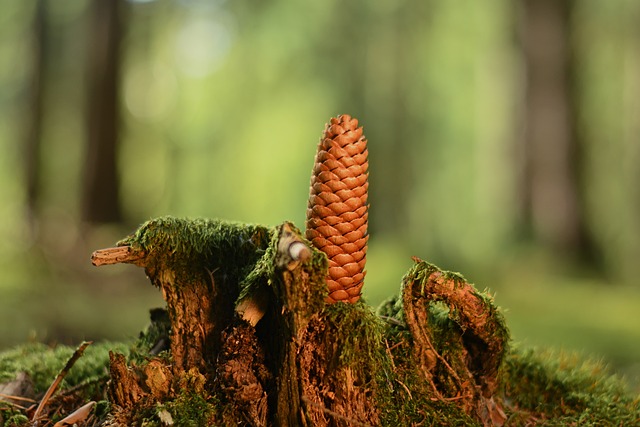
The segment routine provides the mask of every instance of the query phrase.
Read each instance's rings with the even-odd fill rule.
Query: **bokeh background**
[[[580,352],[605,361],[640,390],[640,2],[633,0],[421,0],[332,0],[297,2],[281,0],[64,0],[0,0],[0,349],[30,340],[71,344],[83,339],[120,339],[134,337],[147,323],[148,309],[162,304],[161,297],[136,266],[91,267],[91,251],[110,246],[152,216],[214,217],[273,225],[288,219],[303,227],[313,155],[326,120],[346,112],[360,119],[370,143],[370,240],[365,297],[372,306],[397,292],[414,255],[463,274],[480,288],[489,288],[505,312],[516,342]]]

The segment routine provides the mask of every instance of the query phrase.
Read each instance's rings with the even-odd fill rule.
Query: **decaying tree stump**
[[[209,220],[189,220],[166,217],[148,221],[116,247],[94,252],[93,264],[131,263],[144,267],[151,282],[162,289],[170,322],[169,350],[128,363],[122,355],[111,355],[111,380],[109,396],[115,409],[112,425],[123,425],[150,418],[159,419],[157,407],[172,408],[174,418],[181,413],[179,405],[187,405],[185,396],[197,396],[206,409],[200,422],[211,425],[294,426],[386,425],[395,419],[416,420],[420,415],[407,415],[405,398],[433,406],[435,401],[483,425],[500,425],[504,418],[494,395],[508,336],[503,320],[489,299],[460,278],[419,261],[406,278],[402,295],[377,315],[363,303],[325,304],[328,261],[324,253],[314,248],[290,222],[271,228]],[[434,303],[439,300],[450,306],[448,311]]]

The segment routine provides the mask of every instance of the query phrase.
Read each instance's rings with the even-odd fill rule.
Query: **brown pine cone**
[[[317,150],[311,181],[310,195],[307,212],[306,237],[319,249],[327,254],[329,261],[329,270],[327,280],[329,290],[328,303],[341,301],[355,303],[360,297],[365,273],[364,269],[366,258],[368,235],[367,230],[368,208],[367,200],[368,178],[368,158],[367,143],[362,127],[358,127],[358,120],[347,115],[341,115],[327,124]]]

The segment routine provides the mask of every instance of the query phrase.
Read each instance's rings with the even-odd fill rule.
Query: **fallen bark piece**
[[[55,423],[53,427],[72,427],[81,423],[85,422],[90,415],[96,404],[96,401],[91,401],[79,408],[75,411],[67,416],[63,419]]]
[[[6,382],[0,383],[0,401],[6,402],[23,408],[37,402],[34,399],[35,397],[33,381],[30,376],[26,372],[22,371],[23,372],[18,372],[14,379]]]

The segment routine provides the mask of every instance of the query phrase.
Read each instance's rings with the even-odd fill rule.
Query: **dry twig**
[[[46,392],[33,415],[31,421],[34,427],[37,426],[37,422],[40,417],[41,413],[51,397],[57,389],[60,383],[64,378],[75,363],[82,355],[87,346],[93,343],[90,341],[86,341],[81,343],[79,347],[76,349],[71,357],[52,383]]]

